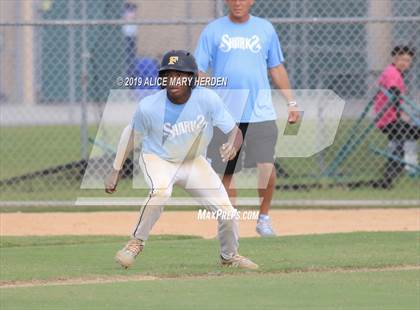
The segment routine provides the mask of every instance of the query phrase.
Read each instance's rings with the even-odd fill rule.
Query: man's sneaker
[[[270,219],[259,219],[257,222],[256,228],[256,232],[262,237],[275,237],[276,235],[276,234],[273,229],[272,226]]]
[[[142,240],[133,238],[129,241],[128,242],[123,249],[117,252],[115,258],[116,262],[126,269],[132,265],[135,261],[135,259],[143,249],[144,247],[144,241]]]
[[[236,255],[229,259],[225,259],[221,256],[221,265],[224,266],[239,268],[246,269],[258,269],[259,267],[258,265],[253,262],[249,259],[243,256],[236,254],[238,255]]]

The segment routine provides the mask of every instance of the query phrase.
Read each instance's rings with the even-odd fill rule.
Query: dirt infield
[[[420,209],[355,209],[351,210],[274,210],[270,213],[274,227],[279,235],[319,234],[326,233],[362,231],[420,231]],[[72,213],[59,212],[55,213],[0,213],[0,235],[17,236],[34,235],[129,235],[138,218],[138,212],[98,212]],[[168,211],[163,213],[153,230],[151,234],[174,234],[195,235],[213,239],[216,235],[216,220],[197,220],[198,211]],[[254,220],[240,220],[240,237],[246,237],[256,236]]]

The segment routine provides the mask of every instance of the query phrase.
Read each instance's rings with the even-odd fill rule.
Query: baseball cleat
[[[262,237],[275,237],[276,235],[272,227],[271,221],[269,219],[263,220],[259,219],[257,222],[256,228],[256,232]]]
[[[126,269],[130,267],[130,266],[134,264],[136,258],[143,249],[144,247],[144,241],[139,239],[134,239],[134,238],[128,241],[128,242],[123,249],[117,252],[114,260],[124,268]]]
[[[243,256],[236,254],[238,255],[236,255],[229,259],[225,259],[221,256],[221,265],[223,266],[239,268],[244,269],[258,269],[259,267],[258,265],[253,262],[249,259]]]

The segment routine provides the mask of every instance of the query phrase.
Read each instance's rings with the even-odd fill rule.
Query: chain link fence
[[[223,1],[219,0],[85,0],[35,0],[31,1],[1,1],[0,6],[0,175],[1,205],[13,201],[42,203],[75,200],[79,197],[104,197],[103,190],[79,189],[93,146],[99,147],[103,152],[94,159],[97,169],[107,169],[102,163],[112,158],[113,144],[100,145],[96,138],[111,89],[120,88],[119,79],[156,76],[160,59],[168,49],[194,49],[201,31],[208,22],[228,12]],[[251,13],[272,21],[280,39],[290,80],[294,89],[329,89],[345,100],[346,104],[334,142],[330,147],[309,158],[277,158],[276,163],[278,178],[274,199],[283,203],[340,200],[350,204],[355,201],[379,200],[383,203],[420,203],[418,143],[413,139],[404,144],[404,152],[395,157],[394,146],[380,130],[374,127],[375,115],[372,111],[372,99],[378,91],[377,78],[391,60],[390,52],[395,45],[409,45],[417,50],[411,68],[405,76],[407,89],[406,100],[410,103],[412,119],[419,121],[420,91],[420,2],[413,0],[318,0],[256,0]],[[133,164],[129,159],[124,170],[125,176],[116,197],[141,196],[143,191],[132,189],[131,177]],[[110,111],[116,123],[124,119],[124,112],[117,109]],[[241,190],[242,197],[257,197],[256,190]],[[385,175],[393,179],[390,186],[381,186]],[[256,172],[251,169],[242,173],[245,181]],[[133,86],[133,93],[144,91],[144,87]],[[180,197],[184,195],[182,191],[174,193]]]

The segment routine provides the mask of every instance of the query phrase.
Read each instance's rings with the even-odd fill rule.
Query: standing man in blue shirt
[[[243,107],[239,103],[240,99],[228,95],[225,103],[238,124],[245,138],[241,153],[245,156],[245,167],[258,167],[258,190],[261,200],[260,213],[256,229],[261,236],[275,236],[268,214],[276,181],[274,165],[274,151],[278,133],[275,121],[277,116],[272,103],[270,88],[267,72],[268,70],[275,86],[281,90],[288,103],[288,123],[294,123],[300,118],[296,103],[293,98],[287,72],[283,64],[284,59],[278,37],[274,28],[269,21],[250,15],[249,12],[254,2],[253,0],[225,0],[229,10],[229,14],[208,24],[201,34],[195,53],[196,60],[201,75],[205,75],[210,67],[213,76],[226,78],[228,89],[236,89],[249,90],[248,99]],[[236,194],[233,177],[234,173],[241,170],[241,160],[238,161],[240,153],[226,165],[216,156],[216,151],[222,140],[223,134],[216,130],[212,141],[209,147],[208,155],[216,172],[223,175],[223,183],[234,205]]]
[[[130,124],[124,129],[119,142],[112,170],[105,182],[105,192],[112,194],[116,189],[120,173],[127,155],[133,148],[135,132],[143,144],[140,156],[140,164],[146,181],[150,188],[149,196],[142,207],[138,221],[135,226],[131,238],[124,248],[117,252],[115,259],[124,268],[130,267],[143,248],[152,228],[161,215],[164,205],[170,197],[174,184],[182,187],[216,214],[223,213],[218,218],[218,236],[220,243],[220,259],[222,265],[250,269],[257,269],[258,265],[238,254],[238,234],[237,215],[219,178],[205,158],[206,151],[213,133],[213,127],[217,127],[228,136],[219,153],[223,162],[234,158],[242,142],[242,135],[231,116],[225,109],[222,101],[214,91],[200,87],[194,87],[198,69],[194,58],[189,52],[178,50],[165,53],[158,75],[167,80],[162,90],[141,100]]]

